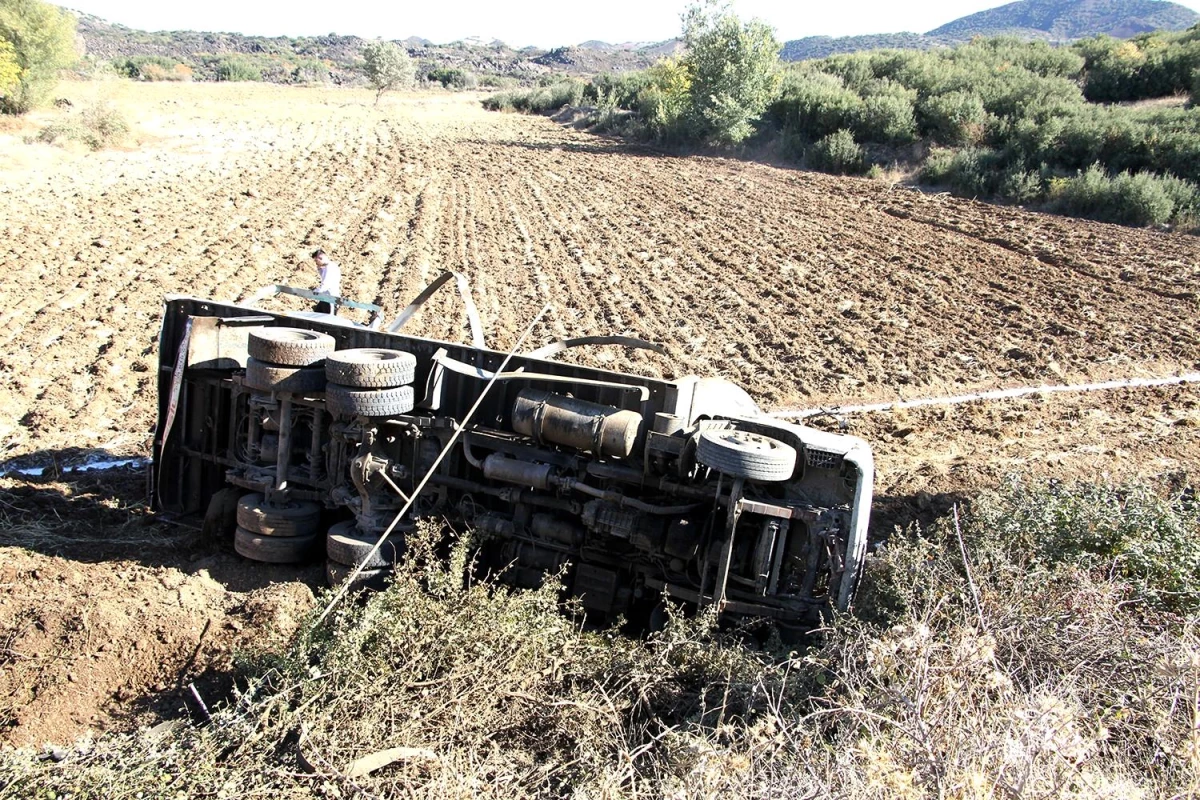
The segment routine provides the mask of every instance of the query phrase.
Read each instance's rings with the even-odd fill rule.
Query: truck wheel
[[[238,526],[257,535],[281,537],[305,536],[316,533],[319,527],[321,508],[317,503],[306,501],[291,501],[285,504],[266,504],[261,493],[252,493],[244,496],[238,503],[236,519]]]
[[[310,394],[324,391],[326,381],[324,371],[319,367],[298,367],[276,366],[250,357],[247,362],[246,374],[244,384],[255,390]]]
[[[334,416],[349,417],[359,416],[382,417],[406,413],[412,410],[415,401],[412,386],[370,390],[354,389],[331,383],[326,386],[326,407]]]
[[[758,481],[782,481],[790,478],[794,470],[798,454],[793,447],[770,437],[734,429],[702,431],[695,455],[699,463],[730,477]]]
[[[381,569],[365,569],[361,571],[350,587],[350,591],[357,591],[363,589],[381,590],[387,587],[387,579],[393,574],[391,569],[379,568]],[[349,576],[354,568],[328,559],[326,563],[326,577],[328,585],[335,587],[341,585]]]
[[[269,563],[298,563],[310,560],[318,550],[320,536],[314,533],[303,536],[262,536],[238,526],[234,538],[235,552],[249,559]]]
[[[378,537],[359,533],[353,520],[336,524],[330,528],[326,538],[326,552],[329,560],[343,565],[355,566],[360,563],[372,550]],[[396,530],[365,565],[367,570],[393,566],[398,562],[404,550],[404,533]]]
[[[248,350],[249,355],[256,360],[276,365],[297,367],[310,365],[320,361],[336,349],[336,340],[330,335],[303,329],[281,328],[265,328],[254,330],[249,333]]]
[[[325,373],[329,382],[349,387],[362,388],[386,388],[410,385],[415,378],[416,357],[410,353],[394,350],[375,348],[357,348],[337,351],[328,355],[325,361]]]

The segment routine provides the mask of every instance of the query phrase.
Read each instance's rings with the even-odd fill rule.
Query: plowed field
[[[490,346],[507,349],[542,303],[554,306],[533,341],[609,332],[663,343],[670,357],[608,347],[570,356],[604,367],[655,375],[721,375],[745,386],[767,407],[836,405],[1027,385],[1177,374],[1200,369],[1200,238],[1102,225],[725,158],[674,156],[574,131],[548,119],[484,112],[473,99],[448,95],[390,98],[373,108],[366,93],[258,86],[82,84],[63,88],[79,108],[100,95],[121,108],[136,128],[129,147],[94,154],[21,143],[21,130],[0,137],[0,455],[47,464],[89,451],[145,456],[153,423],[158,315],[164,293],[238,299],[269,283],[314,284],[308,252],[321,246],[344,266],[344,294],[380,303],[391,317],[443,268],[470,276]],[[1200,389],[1182,387],[1040,398],[854,417],[847,424],[877,445],[882,527],[903,519],[905,507],[925,509],[1017,472],[1068,477],[1153,477],[1188,482],[1200,451]],[[118,601],[128,579],[104,578],[106,561],[88,565],[88,580],[75,581],[68,567],[81,551],[50,535],[31,553],[0,551],[8,568],[0,624],[11,634],[47,594],[27,590],[35,572],[58,575],[62,605]],[[127,528],[139,495],[127,485],[44,485],[59,505],[36,502],[39,484],[9,479],[0,489],[7,544],[32,525],[60,533],[58,507],[99,515],[86,535],[103,538],[106,524]],[[165,682],[155,677],[88,688],[88,708],[42,727],[27,713],[0,734],[18,742],[68,737],[107,719],[106,703]],[[0,694],[28,696],[31,669],[43,680],[61,619],[42,621],[42,651],[0,658]],[[466,341],[462,311],[448,292],[432,301],[409,326],[416,334]],[[184,555],[129,546],[118,570],[197,574],[195,548]],[[145,650],[183,677],[211,665],[186,648],[166,645]],[[84,664],[52,689],[42,686],[29,703],[91,680]],[[247,601],[224,598],[207,605],[218,626]],[[204,578],[235,557],[214,550]],[[227,591],[260,591],[225,581]]]

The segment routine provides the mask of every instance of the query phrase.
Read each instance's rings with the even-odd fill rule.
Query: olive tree
[[[412,84],[415,72],[413,63],[407,52],[393,42],[377,40],[366,44],[363,48],[364,71],[371,85],[376,91],[376,105],[385,91],[406,88]]]
[[[53,5],[37,0],[0,0],[0,41],[10,46],[11,57],[4,54],[9,48],[0,47],[0,112],[21,115],[31,110],[47,98],[57,81],[59,71],[75,62],[75,17]],[[7,62],[11,73],[11,63],[15,62],[17,74],[15,80],[7,87],[3,80]]]
[[[691,106],[699,137],[720,144],[737,144],[753,134],[753,125],[767,108],[779,85],[779,44],[771,27],[760,20],[742,22],[726,5],[709,0],[691,6],[684,15],[685,62],[691,74]]]

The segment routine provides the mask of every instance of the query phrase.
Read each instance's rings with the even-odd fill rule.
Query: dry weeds
[[[104,737],[41,761],[31,752],[9,752],[0,759],[0,786],[13,795],[125,797],[264,794],[334,797],[816,797],[876,798],[1191,797],[1200,786],[1200,640],[1194,620],[1154,606],[1138,586],[1084,558],[1046,559],[994,525],[998,513],[1018,519],[1046,495],[1032,490],[995,495],[926,532],[897,537],[874,561],[861,598],[870,616],[838,619],[802,652],[786,651],[774,637],[762,644],[743,630],[721,630],[708,618],[673,617],[666,631],[644,641],[583,629],[562,608],[554,582],[537,592],[514,592],[489,581],[466,580],[469,546],[460,542],[448,564],[422,543],[389,590],[341,609],[328,625],[301,636],[287,655],[248,658],[236,696],[209,721]],[[1159,509],[1194,527],[1195,512],[1176,504]]]

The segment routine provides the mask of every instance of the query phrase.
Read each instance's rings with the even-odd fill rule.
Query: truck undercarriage
[[[726,381],[710,378],[653,379],[554,361],[562,344],[515,356],[472,345],[416,338],[396,332],[412,313],[384,332],[325,315],[267,312],[252,306],[173,296],[166,301],[160,345],[159,408],[153,475],[155,503],[164,512],[199,517],[219,490],[239,487],[235,546],[245,557],[286,563],[325,555],[330,582],[342,581],[369,553],[360,580],[378,583],[403,552],[404,534],[422,517],[461,521],[483,536],[482,559],[518,586],[538,586],[547,572],[563,572],[566,586],[591,613],[609,619],[662,596],[701,606],[716,605],[724,615],[769,618],[785,626],[810,626],[829,608],[848,608],[865,555],[873,476],[872,452],[862,440],[766,418],[744,391]],[[449,443],[454,441],[403,519],[395,518]],[[381,533],[390,528],[389,542],[372,554]],[[635,345],[632,339],[578,340]],[[466,415],[491,383],[473,418]]]

